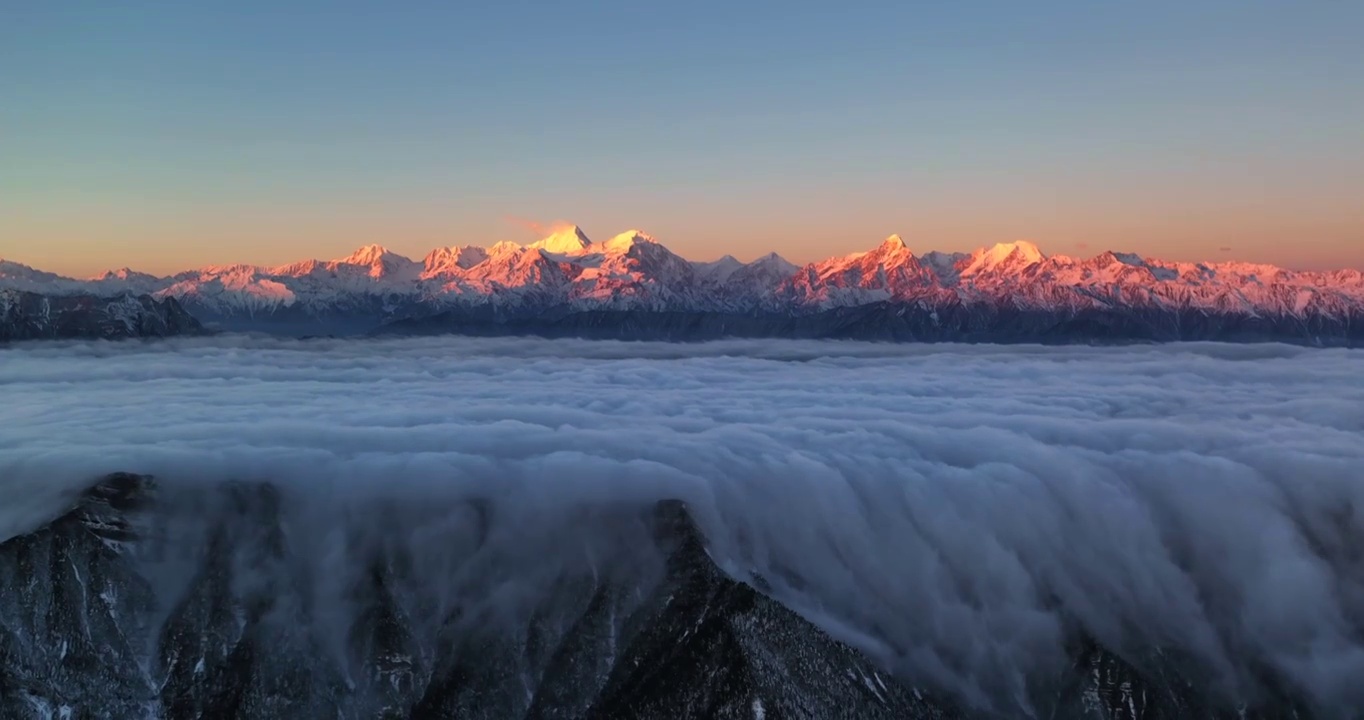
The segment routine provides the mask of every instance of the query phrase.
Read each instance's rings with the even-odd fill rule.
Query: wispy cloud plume
[[[544,222],[512,216],[505,216],[504,221],[511,225],[528,233],[537,239],[549,236],[558,232],[572,229],[575,224],[562,220],[557,220],[549,222]]]

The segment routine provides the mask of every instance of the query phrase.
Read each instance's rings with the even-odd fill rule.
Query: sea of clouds
[[[114,470],[196,482],[267,478],[328,499],[378,493],[419,498],[494,493],[544,519],[556,510],[621,500],[685,499],[730,573],[763,575],[779,597],[836,634],[897,666],[976,698],[1019,690],[1028,669],[1063,656],[1068,631],[1080,627],[1110,648],[1172,648],[1208,669],[1228,693],[1245,693],[1265,668],[1322,707],[1364,707],[1364,447],[1364,351],[1202,344],[1118,348],[882,345],[826,342],[729,341],[694,345],[464,338],[345,341],[224,337],[148,343],[35,343],[0,350],[0,540],[32,529],[64,509],[73,491]]]

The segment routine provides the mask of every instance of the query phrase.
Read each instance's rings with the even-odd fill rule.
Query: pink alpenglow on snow
[[[557,304],[576,309],[794,310],[809,311],[884,302],[988,302],[1027,310],[1102,308],[1116,303],[1146,307],[1303,316],[1364,311],[1364,277],[1359,270],[1301,271],[1233,261],[1173,262],[1110,250],[1089,258],[1048,255],[1032,242],[1002,243],[970,253],[916,252],[900,235],[892,235],[870,250],[797,266],[772,253],[745,263],[730,256],[704,261],[684,259],[644,231],[630,230],[600,242],[591,240],[578,226],[562,225],[528,246],[504,241],[487,248],[471,246],[436,248],[418,262],[376,245],[367,245],[336,261],[306,260],[271,268],[247,264],[203,267],[160,278],[126,268],[79,281],[9,261],[0,261],[0,288],[47,293],[135,293],[188,300],[216,312],[264,312],[283,307],[328,306],[341,297],[417,298],[457,304],[491,304],[502,307]]]

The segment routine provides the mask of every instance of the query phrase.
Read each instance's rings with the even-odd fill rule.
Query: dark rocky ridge
[[[155,299],[148,295],[104,297],[89,295],[44,295],[25,291],[0,290],[0,342],[39,339],[112,339],[173,336],[200,333],[204,328],[173,298]]]
[[[892,673],[758,591],[719,572],[684,505],[666,501],[653,508],[616,508],[570,521],[593,529],[615,524],[623,534],[601,536],[597,549],[649,546],[648,552],[615,564],[558,564],[533,596],[506,596],[507,555],[489,554],[492,505],[477,500],[440,511],[454,533],[408,549],[382,540],[392,518],[377,516],[343,540],[343,613],[319,600],[332,573],[311,560],[284,493],[269,484],[240,484],[167,492],[140,476],[114,474],[86,492],[72,510],[39,530],[0,544],[0,718],[156,718],[935,718],[1008,717],[964,706]],[[1269,695],[1250,710],[1217,698],[1158,652],[1128,661],[1078,636],[1070,669],[1035,677],[1029,694],[1038,717],[1107,719],[1212,717],[1279,718],[1311,717],[1297,702]],[[431,556],[455,561],[450,579],[431,574]],[[421,591],[446,581],[455,603]]]
[[[1068,310],[1023,310],[1003,305],[955,304],[939,307],[908,303],[882,302],[803,314],[666,311],[578,311],[562,308],[535,314],[499,314],[487,308],[470,308],[393,320],[371,332],[380,335],[429,335],[446,333],[477,336],[518,335],[622,340],[701,341],[734,337],[861,340],[892,342],[962,342],[1059,344],[1200,341],[1247,342],[1283,342],[1313,346],[1364,347],[1364,316],[1273,317],[1231,313],[1210,313],[1194,309],[1125,308]]]
[[[500,308],[490,305],[432,308],[420,303],[376,300],[370,305],[355,303],[320,314],[301,307],[286,307],[252,316],[223,317],[203,308],[186,307],[173,297],[62,295],[0,290],[0,342],[36,339],[111,339],[199,334],[207,331],[258,332],[287,336],[410,335],[525,336],[623,340],[692,342],[732,338],[832,339],[893,342],[1039,343],[1044,344],[1110,344],[1191,341],[1276,342],[1332,347],[1364,347],[1364,316],[1350,313],[1339,315],[1274,316],[1245,313],[1115,306],[1107,309],[1024,310],[1004,304],[956,303],[941,306],[914,302],[881,302],[800,313],[663,310],[581,310],[563,306],[534,310]]]

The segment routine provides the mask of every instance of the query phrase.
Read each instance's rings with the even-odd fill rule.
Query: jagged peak
[[[472,245],[441,247],[432,250],[423,260],[423,264],[426,270],[431,271],[453,264],[466,269],[486,259],[490,251],[481,247]]]
[[[827,267],[838,266],[853,263],[860,263],[870,259],[883,264],[888,261],[897,261],[903,258],[913,259],[913,254],[899,234],[891,234],[880,245],[869,251],[859,251],[840,256],[832,257],[822,261],[810,263],[808,267]],[[755,261],[755,263],[762,261],[769,257],[773,257],[785,262],[774,252]]]
[[[732,255],[727,254],[717,259],[708,261],[698,261],[692,262],[693,267],[702,273],[703,277],[722,282],[728,280],[735,272],[744,267],[743,263]]]
[[[1016,241],[996,244],[990,248],[977,251],[978,256],[1000,261],[1013,257],[1029,262],[1039,262],[1047,256],[1033,243],[1023,240]]]
[[[798,266],[790,262],[774,251],[754,259],[748,266],[756,268],[772,269],[782,273],[794,273],[798,268]]]
[[[377,279],[391,276],[395,273],[409,273],[420,268],[420,264],[406,257],[393,252],[381,245],[371,244],[358,249],[348,257],[329,263],[333,266],[346,265],[368,268],[367,274],[371,277]]]
[[[964,266],[960,274],[964,277],[997,270],[1017,271],[1045,260],[1046,256],[1035,244],[1024,240],[1000,243],[988,248],[978,249],[963,261]]]
[[[890,234],[883,242],[879,248],[883,250],[904,251],[910,250],[908,246],[899,234]]]
[[[268,269],[261,266],[243,263],[237,263],[235,264],[209,265],[202,268],[195,274],[192,270],[189,275],[200,274],[204,274],[212,276],[269,273]]]
[[[869,252],[857,253],[847,256],[845,260],[861,260],[870,257],[880,264],[890,266],[897,266],[908,261],[915,260],[914,255],[900,235],[892,234],[885,239],[878,247]]]
[[[656,239],[644,232],[632,229],[617,235],[601,244],[601,250],[607,253],[626,253],[637,244],[658,244]]]
[[[488,254],[484,248],[476,246],[467,245],[462,247],[453,248],[455,260],[457,265],[466,269],[487,260]]]
[[[1033,262],[1039,262],[1047,257],[1036,244],[1026,240],[1019,240],[1009,243],[1002,243],[996,246],[1001,248],[1006,247],[1013,247],[1013,253],[1026,258]]]
[[[500,241],[489,247],[487,251],[489,256],[502,255],[518,252],[523,249],[521,245],[512,241]]]
[[[144,274],[133,270],[125,266],[117,269],[107,270],[90,278],[95,281],[106,280],[126,280],[135,277],[148,277]]]
[[[1117,263],[1135,267],[1145,267],[1147,262],[1139,255],[1135,253],[1113,251],[1109,250],[1102,253],[1094,258],[1094,261],[1101,265],[1109,265]]]
[[[382,245],[376,244],[369,244],[359,248],[348,256],[334,261],[339,264],[345,264],[371,266],[390,257],[407,260]]]
[[[1233,272],[1245,275],[1273,275],[1288,272],[1283,268],[1270,264],[1239,261],[1217,263],[1210,263],[1205,266],[1215,270]]]
[[[570,255],[582,253],[590,247],[591,242],[582,230],[576,225],[556,229],[552,234],[528,246],[529,249],[538,249],[553,253]]]
[[[296,276],[308,275],[315,271],[324,264],[321,261],[313,259],[296,262],[278,267],[271,270],[271,274],[277,275]]]
[[[453,258],[456,254],[458,248],[454,247],[437,247],[428,252],[424,259],[425,262],[429,263],[434,260],[438,260],[444,258]]]

